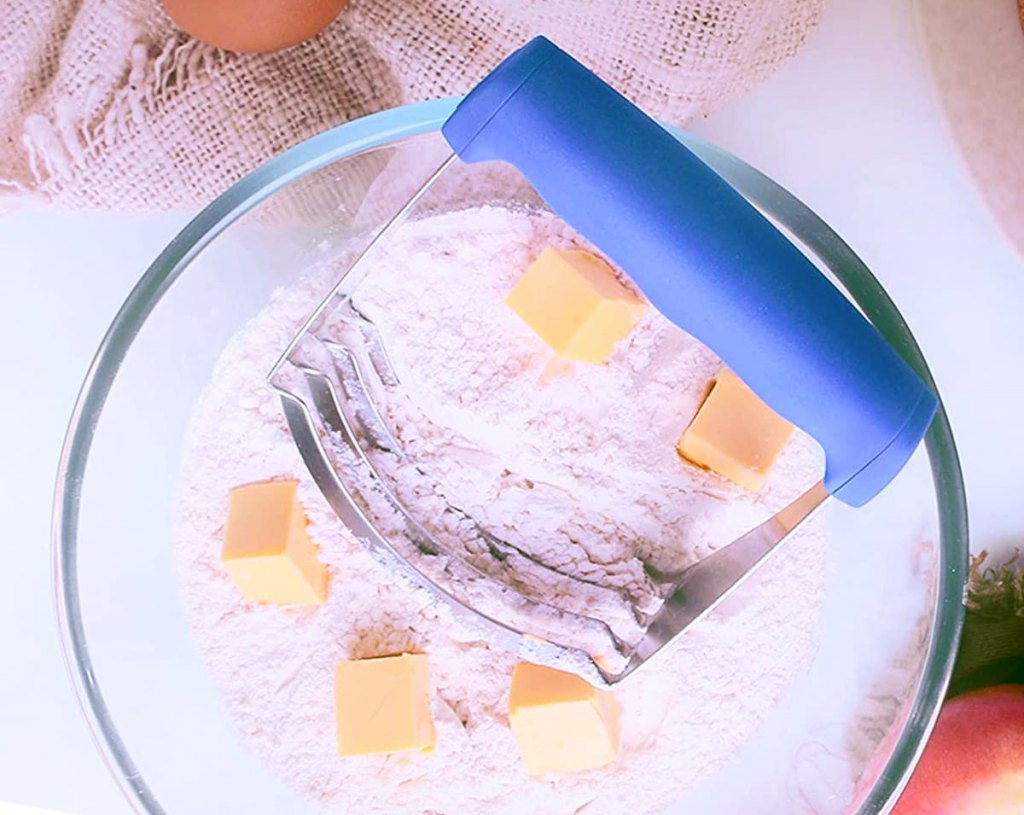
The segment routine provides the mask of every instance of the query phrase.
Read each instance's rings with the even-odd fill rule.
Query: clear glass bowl
[[[440,100],[386,111],[321,134],[259,168],[207,207],[171,242],[139,282],[114,320],[82,387],[64,447],[55,497],[53,536],[55,591],[68,667],[84,711],[110,767],[133,806],[145,813],[298,813],[318,811],[269,774],[237,741],[222,701],[190,639],[172,554],[177,473],[189,415],[226,341],[267,303],[272,291],[297,279],[305,268],[368,227],[379,226],[437,162],[444,148],[438,130],[456,100]],[[766,813],[874,813],[888,811],[916,762],[942,701],[958,643],[968,545],[963,485],[950,428],[941,409],[925,445],[887,491],[862,511],[836,506],[829,519],[830,548],[821,641],[813,663],[734,761],[682,797],[678,811]],[[714,146],[677,134],[785,231],[849,296],[929,382],[926,364],[898,311],[860,260],[826,224],[771,180]],[[387,166],[397,180],[375,223],[357,222],[369,185]]]

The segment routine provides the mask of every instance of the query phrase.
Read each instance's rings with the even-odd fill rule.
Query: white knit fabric
[[[546,34],[655,116],[680,125],[708,112],[770,74],[798,49],[820,16],[823,0],[353,0],[335,22],[314,39],[280,53],[240,55],[207,46],[177,31],[155,0],[0,0],[0,207],[11,207],[33,196],[73,209],[148,210],[193,207],[208,200],[268,157],[324,129],[368,113],[407,102],[465,92],[508,52],[537,33]]]

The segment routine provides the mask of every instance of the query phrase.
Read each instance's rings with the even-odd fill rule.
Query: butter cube
[[[339,662],[336,667],[335,690],[339,755],[348,756],[415,750],[426,752],[432,750],[436,741],[435,727],[430,711],[428,657],[424,654],[403,653],[399,655]]]
[[[522,661],[516,665],[513,672],[509,706],[510,725],[527,773],[572,772],[597,768],[614,761],[619,752],[621,707],[612,693],[596,688],[574,674]]]
[[[794,427],[765,404],[731,370],[723,369],[718,375],[712,390],[676,446],[680,455],[700,466],[705,467],[752,491],[759,491],[774,462],[791,435]]]
[[[327,570],[318,560],[317,549],[307,531],[307,520],[297,497],[297,481],[271,481],[245,485],[231,490],[229,512],[221,561],[244,596],[250,601],[277,604],[320,604],[326,600]]]
[[[508,294],[506,302],[554,351],[566,358],[590,362],[602,362],[610,355],[616,343],[631,331],[645,309],[645,303],[621,284],[611,267],[602,259],[584,250],[564,250],[547,246]]]

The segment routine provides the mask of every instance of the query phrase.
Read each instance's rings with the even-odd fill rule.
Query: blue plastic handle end
[[[517,167],[553,209],[617,263],[666,317],[710,347],[773,409],[818,440],[826,454],[825,485],[829,492],[852,506],[864,505],[900,471],[929,427],[938,405],[936,396],[849,301],[814,266],[804,254],[724,180],[665,129],[548,40],[540,36],[511,55],[467,95],[441,129],[447,141],[464,161],[504,160]]]

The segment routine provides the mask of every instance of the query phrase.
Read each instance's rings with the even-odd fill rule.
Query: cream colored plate
[[[925,50],[941,100],[952,128],[953,136],[982,195],[1001,227],[1020,252],[1024,254],[1024,35],[1019,20],[1016,0],[914,0]]]

